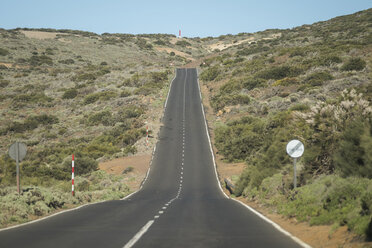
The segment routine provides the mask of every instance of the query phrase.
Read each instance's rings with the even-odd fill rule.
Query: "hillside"
[[[372,108],[371,104],[372,90],[372,8],[352,15],[335,18],[329,21],[306,25],[288,30],[268,30],[254,34],[243,34],[219,37],[220,43],[240,45],[228,45],[216,55],[201,62],[202,71],[200,77],[206,97],[204,104],[209,107],[209,124],[214,133],[214,142],[217,154],[222,159],[218,164],[222,183],[225,178],[234,184],[233,194],[267,207],[275,212],[301,222],[307,222],[311,225],[333,225],[333,231],[342,225],[363,238],[371,239],[372,235],[372,162],[371,158],[372,140]],[[305,154],[297,163],[298,188],[293,190],[293,162],[285,152],[286,143],[293,139],[299,139],[305,144]],[[241,39],[251,37],[251,41],[239,42]]]
[[[6,226],[36,218],[62,208],[68,208],[77,204],[108,199],[118,199],[135,190],[143,178],[144,168],[131,167],[122,169],[112,175],[98,169],[99,162],[138,154],[142,157],[149,157],[155,144],[163,106],[170,82],[174,75],[174,69],[192,61],[206,51],[196,42],[161,34],[147,35],[105,34],[99,35],[83,31],[43,29],[17,29],[15,30],[0,30],[0,116],[0,189],[1,201],[0,226]],[[27,146],[28,152],[26,158],[21,163],[21,185],[24,192],[19,197],[15,191],[15,162],[8,155],[9,146],[16,141],[24,142]],[[76,172],[75,184],[77,190],[75,198],[71,196],[71,154],[75,154]],[[147,126],[149,126],[150,138],[148,147],[145,139]],[[187,49],[192,45],[193,50]]]
[[[226,179],[234,184],[233,195],[267,208],[271,211],[313,225],[332,225],[333,231],[344,225],[360,240],[372,238],[372,105],[372,8],[352,15],[339,17],[326,21],[285,30],[273,29],[260,32],[201,38],[180,38],[164,34],[99,34],[73,30],[35,29],[0,30],[0,188],[0,227],[27,221],[66,208],[89,202],[121,198],[134,190],[132,167],[113,175],[98,169],[98,163],[135,155],[150,155],[156,141],[166,95],[176,67],[198,67],[204,103],[217,157],[221,184]],[[7,155],[9,146],[17,140],[28,144],[28,154],[21,164],[21,182],[24,192],[19,197],[15,192],[15,162]],[[298,162],[298,188],[293,190],[293,175],[292,162],[285,152],[285,146],[290,139],[300,139],[305,145],[305,154]],[[71,156],[74,152],[79,168],[76,172],[77,197],[71,197]],[[150,146],[146,146],[146,126],[150,126]]]

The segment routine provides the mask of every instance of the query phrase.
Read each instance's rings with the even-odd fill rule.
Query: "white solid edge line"
[[[229,198],[225,192],[223,190],[219,181],[218,174],[217,172],[215,159],[212,147],[211,142],[210,136],[207,124],[205,113],[202,101],[200,85],[198,78],[198,73],[196,68],[197,77],[197,81],[199,90],[200,98],[200,102],[202,110],[204,121],[206,131],[208,140],[209,142],[209,146],[212,157],[214,168],[215,174],[217,181],[217,183],[221,191],[226,198]]]
[[[177,67],[175,70],[175,75],[171,82],[168,93],[164,106],[164,110],[166,108],[168,100],[171,90],[172,84],[173,86],[173,81],[174,81],[177,75]]]
[[[175,69],[175,75],[170,84],[170,85],[167,96],[163,111],[163,115],[162,115],[161,119],[163,119],[165,112],[165,111],[169,96],[170,96],[171,89],[174,81],[177,76],[177,69]],[[149,169],[147,171],[146,176],[142,182],[140,186],[140,189],[132,193],[130,196],[132,195],[139,192],[142,188],[144,184],[147,180],[152,166],[149,166]],[[152,165],[152,163],[157,147],[157,142],[154,147],[151,160],[150,165]],[[128,198],[129,196],[128,196],[119,200],[124,200]]]
[[[147,231],[154,222],[154,220],[151,220],[147,222],[146,225],[141,228],[135,235],[123,248],[129,248],[133,246]]]
[[[311,246],[307,244],[298,238],[294,236],[290,233],[282,228],[282,227],[265,216],[249,206],[238,200],[233,198],[229,198],[239,203],[261,218],[270,224],[278,230],[284,234],[289,237],[293,240],[300,245],[305,248],[311,248]]]
[[[96,202],[84,204],[71,209],[64,210],[50,215],[43,217],[39,219],[34,220],[24,223],[0,229],[0,232],[3,231],[20,227],[35,223],[61,214],[72,211],[77,210],[83,207],[90,205],[98,204],[106,202],[108,200],[104,200],[102,201]]]
[[[200,86],[199,80],[197,75],[197,80],[199,89],[200,97],[200,101],[202,109],[203,116],[204,118],[207,135],[209,142],[210,149],[212,156],[215,172],[216,178],[220,189],[225,196],[225,197],[235,201],[241,204],[247,208],[249,210],[264,220],[269,223],[279,231],[289,237],[304,248],[311,248],[311,246],[307,244],[298,238],[294,236],[274,222],[269,219],[249,206],[240,201],[227,196],[227,195],[223,190],[219,180],[217,172],[215,159],[211,143],[211,141],[209,133],[207,126],[206,118],[202,101]],[[196,70],[198,76],[198,72],[196,68]]]

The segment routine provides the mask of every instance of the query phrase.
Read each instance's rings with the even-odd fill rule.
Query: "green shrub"
[[[120,97],[126,97],[131,96],[131,92],[128,90],[124,90],[120,93]]]
[[[142,128],[143,129],[132,129],[127,131],[123,134],[121,134],[119,138],[122,142],[124,146],[130,146],[135,144],[135,142],[146,135],[146,130]]]
[[[58,118],[57,117],[52,115],[43,114],[41,115],[28,117],[24,122],[21,122],[15,121],[9,124],[7,128],[3,130],[2,131],[1,133],[5,134],[9,132],[19,133],[23,133],[23,132],[32,130],[36,129],[39,125],[49,125],[54,124],[59,122]]]
[[[8,86],[10,82],[9,80],[0,80],[0,88],[4,88]]]
[[[5,56],[9,54],[9,51],[3,48],[0,48],[0,56]]]
[[[171,56],[175,56],[175,54],[172,50],[169,54]]]
[[[106,101],[111,99],[112,98],[117,96],[116,92],[110,91],[105,91],[103,92],[93,93],[88,95],[85,97],[83,102],[85,105],[93,103],[99,100],[103,100]]]
[[[37,104],[41,106],[48,106],[48,104],[52,104],[53,100],[53,98],[47,96],[43,93],[32,93],[28,94],[19,94],[14,97],[12,101],[13,107],[22,107],[28,104]]]
[[[62,99],[74,99],[78,94],[78,93],[77,89],[73,88],[71,89],[67,89],[62,96]]]
[[[35,66],[39,66],[44,64],[51,65],[49,66],[53,65],[53,61],[52,58],[49,57],[45,55],[41,55],[39,56],[36,55],[32,56],[29,60],[30,65]]]
[[[87,120],[87,125],[91,126],[96,125],[102,124],[105,126],[109,126],[114,124],[111,112],[107,111],[103,111],[89,116]]]
[[[76,82],[87,81],[94,81],[98,78],[97,77],[94,73],[81,73],[83,74],[79,74],[73,77],[72,80]]]
[[[342,59],[338,56],[334,55],[327,55],[329,56],[324,56],[319,59],[318,64],[318,65],[323,66],[329,66],[333,64],[337,64],[342,63]]]
[[[354,120],[348,125],[344,131],[340,141],[339,146],[334,156],[335,167],[341,171],[344,177],[353,176],[366,177],[372,180],[372,157],[371,153],[372,145],[372,130],[370,125],[366,123],[362,120]]]
[[[258,45],[253,45],[247,48],[244,48],[236,52],[236,55],[241,56],[246,56],[257,53],[268,51],[270,50],[270,47],[266,46]]]
[[[319,86],[323,84],[323,82],[328,81],[334,79],[334,78],[330,73],[326,71],[321,71],[323,72],[317,72],[310,74],[307,78],[306,76],[305,82],[311,85],[312,86]]]
[[[295,105],[294,105],[290,107],[290,111],[295,111],[306,112],[310,110],[310,106],[308,104],[300,103]]]
[[[336,224],[342,226],[347,225],[349,229],[360,235],[364,235],[368,237],[370,218],[371,220],[370,207],[370,195],[368,191],[372,187],[371,180],[362,180],[352,177],[345,179],[340,178],[334,175],[323,176],[315,180],[312,184],[306,185],[297,189],[296,194],[289,195],[287,201],[282,201],[278,202],[280,211],[282,214],[293,217],[300,221],[309,221],[311,225]]]
[[[72,59],[64,59],[66,60],[62,60],[58,61],[59,63],[69,65],[73,64],[76,62]]]
[[[288,77],[295,77],[301,74],[303,71],[302,69],[295,67],[288,66],[284,65],[284,66],[273,67],[269,69],[264,70],[256,74],[258,75],[255,76],[265,79],[273,79],[277,80],[282,79]]]
[[[191,45],[191,44],[185,40],[182,40],[178,41],[174,44],[182,47],[192,46]]]
[[[264,87],[266,82],[265,80],[258,78],[249,78],[251,79],[244,80],[243,85],[244,88],[248,90],[251,90],[255,88]]]
[[[295,78],[289,77],[291,78],[286,77],[284,78],[279,80],[275,80],[277,81],[272,85],[275,86],[287,86],[299,84],[299,82],[297,78]]]
[[[82,149],[83,153],[92,158],[97,159],[106,155],[111,155],[120,152],[120,149],[113,143],[118,143],[120,139],[115,137],[105,135],[101,135],[93,140],[88,145],[83,148]]]
[[[363,70],[366,66],[366,62],[363,59],[359,58],[352,58],[345,62],[341,68],[342,71],[353,71],[351,70],[359,71]]]
[[[87,174],[94,171],[98,170],[98,162],[90,156],[88,154],[76,153],[75,156],[75,175],[79,175],[78,176]],[[68,171],[71,171],[71,160],[67,160],[64,164],[64,168]]]
[[[251,117],[247,117],[249,118],[242,119],[241,122],[237,122],[229,123],[229,125],[225,126],[218,127],[215,132],[215,143],[218,150],[220,154],[224,155],[224,158],[231,162],[237,160],[244,160],[261,145],[262,145],[260,136],[261,137],[263,130],[263,123],[258,119]]]
[[[126,107],[119,111],[119,119],[123,121],[130,118],[137,118],[144,114],[144,110],[142,107],[134,106],[136,105],[131,105],[127,107]]]
[[[211,99],[211,105],[215,112],[216,111],[223,109],[226,106],[230,105],[245,104],[249,104],[251,100],[249,96],[244,94],[228,94],[223,95],[219,94],[220,95],[213,96]]]
[[[203,71],[200,75],[200,79],[204,81],[212,81],[217,78],[217,77],[220,73],[219,67],[218,66],[214,66],[209,68],[208,69]]]
[[[144,49],[148,49],[148,50],[152,49],[153,46],[151,44],[147,43],[148,42],[144,39],[139,37],[137,37],[137,39],[135,43],[137,45],[138,45],[139,48]]]
[[[156,40],[154,43],[154,44],[162,46],[166,46],[167,45],[165,41],[161,40]]]

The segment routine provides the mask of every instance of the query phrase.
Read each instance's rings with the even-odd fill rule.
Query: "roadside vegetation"
[[[372,9],[359,13],[289,30],[269,30],[262,32],[268,35],[281,33],[275,39],[259,39],[259,34],[251,34],[255,40],[225,49],[216,55],[201,62],[202,71],[199,77],[208,90],[210,103],[214,115],[214,142],[219,154],[228,162],[245,162],[246,166],[240,175],[233,175],[229,179],[234,185],[233,194],[258,202],[285,216],[307,222],[311,225],[333,225],[334,229],[340,226],[347,226],[349,230],[367,240],[372,240],[372,111],[371,98],[372,87],[371,80],[372,50],[371,29],[370,25]],[[298,163],[298,189],[293,189],[293,170],[292,161],[285,151],[286,144],[293,139],[299,139],[305,144],[305,153]],[[223,36],[223,40],[232,38]]]
[[[7,30],[0,29],[0,104],[0,139],[0,228],[24,222],[64,209],[87,203],[121,198],[134,190],[126,186],[131,177],[128,172],[114,176],[98,169],[99,162],[121,157],[134,155],[142,148],[146,132],[145,122],[153,120],[155,104],[164,101],[170,80],[173,76],[173,66],[181,66],[187,59],[172,58],[166,53],[155,50],[155,41],[163,40],[160,45],[178,46],[170,43],[171,35],[140,35],[108,34],[98,35],[93,33],[69,30],[40,29],[36,30],[25,29]],[[15,141],[25,142],[28,150],[26,158],[20,163],[21,181],[21,195],[16,194],[16,170],[15,161],[8,156],[8,148]],[[76,197],[71,196],[71,154],[75,155],[75,181]],[[27,32],[37,32],[48,37],[54,34],[56,38],[29,38]]]

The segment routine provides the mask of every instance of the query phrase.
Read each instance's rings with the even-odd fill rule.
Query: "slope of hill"
[[[234,184],[233,194],[264,205],[285,216],[314,225],[333,225],[334,229],[340,226],[346,226],[363,239],[372,237],[372,161],[370,156],[372,147],[372,108],[371,104],[372,90],[372,8],[355,14],[288,30],[268,30],[254,34],[240,34],[236,36],[223,36],[218,38],[220,42],[227,44],[225,49],[217,51],[217,55],[204,60],[200,63],[202,70],[200,77],[205,98],[205,105],[210,106],[208,118],[214,133],[214,142],[217,153],[223,160],[218,163],[222,183],[225,178]],[[293,170],[292,161],[285,151],[285,145],[292,139],[300,139],[305,145],[305,153],[298,163],[298,189],[293,189]]]
[[[36,29],[17,29],[15,30],[0,30],[0,116],[0,196],[0,225],[4,226],[26,221],[49,213],[59,209],[82,203],[107,199],[117,199],[136,189],[126,187],[137,180],[137,167],[132,167],[117,175],[111,175],[98,170],[98,162],[118,158],[137,153],[150,155],[155,142],[160,123],[162,108],[175,67],[179,67],[204,54],[204,49],[195,41],[183,39],[178,39],[171,35],[156,34],[152,35],[100,34],[70,30]],[[15,193],[15,163],[7,154],[8,148],[15,141],[25,142],[28,148],[28,153],[21,165],[21,183],[24,193],[19,196]],[[71,197],[71,154],[75,154],[76,162],[76,198]],[[146,126],[150,126],[150,145],[146,146]]]

